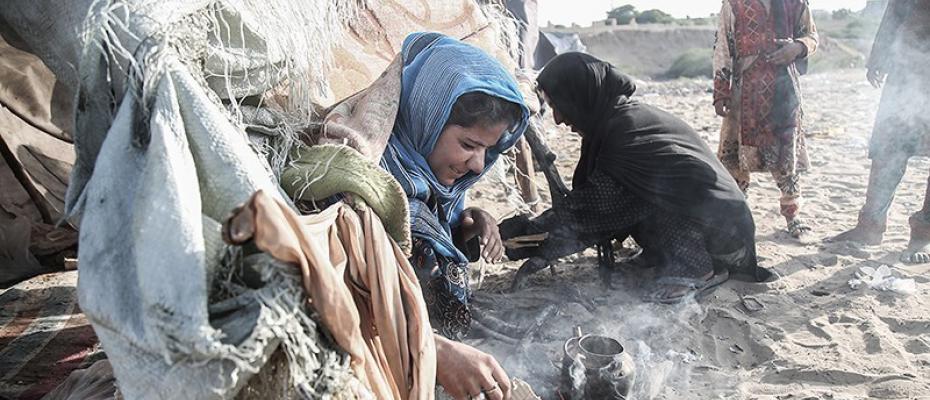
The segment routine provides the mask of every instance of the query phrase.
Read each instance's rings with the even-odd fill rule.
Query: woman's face
[[[545,92],[541,90],[537,91],[543,100],[549,107],[551,109],[554,121],[557,125],[564,125],[570,128],[572,132],[579,133],[577,134],[581,135],[581,133],[575,126],[568,122],[560,112],[554,105]]]
[[[451,187],[455,181],[470,172],[481,173],[484,169],[485,154],[487,149],[495,145],[500,139],[507,127],[506,123],[502,122],[491,126],[486,126],[477,125],[467,128],[456,125],[449,125],[443,130],[427,160],[432,171],[441,184]]]

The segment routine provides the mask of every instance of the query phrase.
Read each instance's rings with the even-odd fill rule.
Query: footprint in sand
[[[805,327],[806,329],[788,334],[786,337],[790,342],[805,348],[814,349],[836,347],[837,345],[832,336],[828,332],[812,323],[808,323]]]
[[[914,354],[925,354],[930,353],[930,343],[928,343],[926,339],[920,338],[916,338],[907,341],[904,346],[905,350],[909,353]]]
[[[761,380],[763,383],[783,385],[791,385],[799,383],[810,383],[835,386],[852,386],[867,383],[874,379],[871,377],[860,373],[831,369],[788,368],[778,371],[765,374]]]
[[[902,319],[891,317],[879,317],[884,323],[888,325],[888,329],[892,332],[898,334],[902,334],[910,336],[918,336],[930,333],[930,320],[914,320]]]
[[[775,358],[772,348],[759,342],[757,338],[763,337],[762,333],[748,322],[724,310],[711,308],[701,324],[706,329],[702,340],[703,354],[708,357],[713,357],[717,365],[725,367],[750,369]]]
[[[868,385],[869,389],[868,398],[873,399],[926,399],[927,394],[930,393],[930,388],[926,384],[915,381],[910,377],[906,376],[893,376],[885,378],[879,379]]]
[[[921,355],[930,353],[930,320],[917,320],[903,319],[891,317],[879,317],[879,319],[887,325],[888,330],[896,336],[902,345],[904,351],[912,355]]]
[[[882,341],[881,339],[871,326],[867,324],[862,324],[859,329],[863,331],[863,340],[865,347],[866,353],[871,354],[877,354],[882,352]]]

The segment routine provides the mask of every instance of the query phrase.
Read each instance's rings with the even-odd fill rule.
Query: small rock
[[[756,298],[747,296],[741,298],[741,303],[743,307],[747,312],[752,313],[760,311],[764,308],[764,304]]]
[[[811,291],[811,293],[812,295],[821,297],[825,296],[829,296],[831,293],[825,290],[819,289],[815,289]]]

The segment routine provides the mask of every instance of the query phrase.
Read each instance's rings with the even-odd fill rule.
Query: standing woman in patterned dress
[[[724,118],[721,130],[718,156],[744,192],[749,188],[751,172],[769,171],[781,192],[780,211],[786,220],[788,233],[795,238],[801,238],[811,230],[799,217],[802,196],[799,184],[799,173],[808,169],[809,163],[802,127],[802,106],[799,77],[806,69],[806,58],[817,49],[818,35],[806,0],[723,0],[714,54],[714,104],[716,114]]]

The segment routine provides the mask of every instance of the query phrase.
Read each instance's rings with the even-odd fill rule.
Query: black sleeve
[[[611,177],[595,169],[585,184],[572,190],[560,207],[548,210],[535,219],[530,220],[523,217],[515,217],[502,222],[499,228],[504,239],[530,234],[548,232],[549,236],[540,246],[507,250],[507,257],[513,260],[534,257],[539,257],[550,260],[579,252],[596,243],[606,240],[629,235],[634,225],[655,212],[655,208],[615,182]]]
[[[455,229],[453,232],[453,241],[455,245],[466,257],[469,262],[477,262],[480,258],[481,249],[478,235],[474,237],[471,240],[465,241],[461,229]]]

